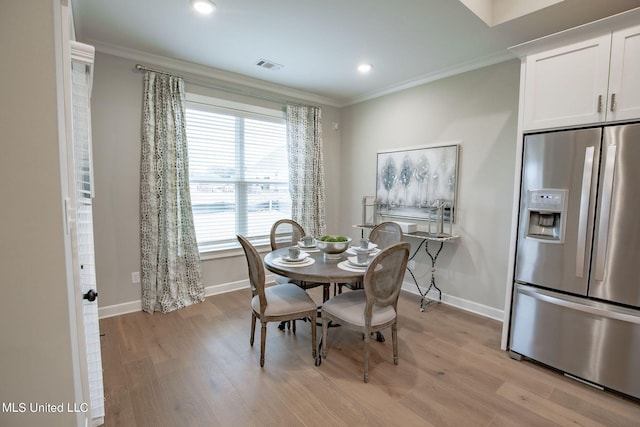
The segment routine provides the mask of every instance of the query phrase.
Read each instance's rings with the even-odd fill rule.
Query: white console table
[[[422,291],[414,274],[411,268],[407,265],[407,269],[411,275],[418,291],[421,297],[420,310],[424,312],[424,306],[433,303],[439,303],[442,299],[442,293],[435,280],[436,265],[437,259],[441,252],[445,242],[451,242],[461,237],[457,235],[427,233],[429,232],[415,231],[417,232],[404,233],[403,236],[421,240],[417,248],[409,257],[409,261],[413,260],[424,244],[425,251],[431,261],[431,276],[429,285],[425,292]],[[438,300],[427,300],[427,294],[434,288],[438,293]],[[355,225],[352,227],[362,229],[361,235],[364,237],[364,229],[371,230],[375,225]],[[434,242],[438,245],[434,252],[429,249],[429,242]]]

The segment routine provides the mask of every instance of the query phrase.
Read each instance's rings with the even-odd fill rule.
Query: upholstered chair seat
[[[310,311],[317,309],[315,302],[309,296],[306,291],[295,284],[291,283],[287,283],[279,285],[264,288],[265,297],[268,302],[263,314],[268,317],[285,315],[291,313]],[[260,297],[257,295],[252,298],[251,305],[252,309],[256,312],[260,312]]]
[[[333,316],[340,317],[344,321],[356,326],[364,328],[365,324],[365,316],[366,298],[363,289],[341,294],[341,298],[333,298],[323,304],[323,312]],[[386,307],[373,306],[372,311],[371,324],[384,324],[393,320],[396,316],[396,312],[393,306],[384,306]]]

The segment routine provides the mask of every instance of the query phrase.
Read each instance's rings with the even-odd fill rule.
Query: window
[[[199,248],[202,252],[233,247],[237,245],[236,234],[242,234],[257,243],[267,242],[272,224],[279,219],[291,217],[291,200],[289,190],[289,178],[285,120],[281,111],[267,109],[197,96],[188,94],[186,106],[186,127],[188,146],[190,187],[195,229]]]

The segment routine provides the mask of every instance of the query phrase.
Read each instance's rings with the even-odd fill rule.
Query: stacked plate
[[[315,240],[312,240],[312,243],[309,245],[304,245],[306,244],[302,241],[299,241],[298,243],[298,247],[302,249],[315,249],[316,247]]]
[[[351,246],[346,252],[351,255],[356,255],[360,252],[368,252],[369,256],[373,256],[377,255],[380,251],[381,250],[377,248],[377,245],[373,243],[369,243],[368,248],[363,248],[359,246]]]
[[[358,256],[351,256],[347,258],[348,264],[350,266],[360,268],[366,268],[369,264],[371,261],[371,257],[370,257],[363,263],[359,263],[357,257]]]
[[[305,261],[309,255],[309,254],[303,251],[300,251],[299,256],[296,258],[292,258],[287,254],[280,256],[280,260],[285,263],[300,263]]]

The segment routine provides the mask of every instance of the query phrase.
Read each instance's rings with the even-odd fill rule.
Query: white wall
[[[100,308],[140,301],[141,291],[140,284],[131,284],[131,272],[140,270],[139,194],[140,144],[143,74],[132,71],[137,62],[111,55],[98,53],[96,57],[92,101],[92,126],[96,196],[94,203],[96,265]],[[236,254],[225,258],[206,260],[202,262],[203,279],[205,287],[219,286],[248,279],[246,262],[242,251],[238,250]],[[340,132],[332,130],[332,122],[339,123],[339,111],[335,108],[324,106],[323,110],[324,154],[328,166],[326,184],[328,189],[339,188]],[[185,90],[237,101],[251,102],[274,108],[283,108],[280,104],[240,96],[192,84],[187,83]],[[328,191],[327,223],[334,224],[338,221],[338,191]]]
[[[489,310],[496,316],[503,311],[507,266],[515,150],[519,62],[514,60],[421,86],[342,109],[323,107],[323,121],[328,231],[360,235],[351,226],[361,221],[361,196],[375,194],[376,152],[380,150],[421,146],[453,142],[461,144],[456,232],[462,236],[457,243],[447,244],[439,257],[437,280],[443,292],[449,296]],[[136,62],[111,55],[97,53],[92,104],[94,160],[96,191],[94,210],[97,275],[101,308],[140,301],[140,284],[130,284],[130,273],[140,269],[139,214],[139,181],[142,75],[133,71]],[[204,260],[202,266],[205,287],[220,286],[246,280],[245,258],[239,253],[227,258]],[[186,90],[234,100],[243,100],[241,96],[188,84]],[[417,256],[419,281],[426,283],[429,271],[426,254]],[[273,103],[251,99],[259,104],[274,107]],[[335,122],[340,130],[332,129]]]
[[[54,38],[54,13],[58,13],[57,1],[47,0],[3,1],[0,5],[0,90],[2,101],[0,105],[1,152],[0,157],[0,266],[1,281],[0,314],[0,403],[36,403],[47,404],[74,403],[73,372],[65,258],[58,134]],[[0,410],[0,426],[71,426],[76,419],[72,413],[6,413]]]
[[[339,224],[343,230],[361,219],[361,199],[363,195],[376,195],[376,153],[380,150],[455,143],[461,145],[458,178],[458,187],[455,232],[462,237],[455,243],[446,244],[438,260],[436,280],[443,293],[459,302],[483,308],[497,316],[503,311],[507,269],[515,157],[519,78],[519,61],[513,60],[431,83],[345,108],[342,112],[341,187],[341,212]],[[424,284],[429,278],[430,262],[424,253],[417,256],[419,281]]]

